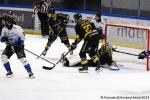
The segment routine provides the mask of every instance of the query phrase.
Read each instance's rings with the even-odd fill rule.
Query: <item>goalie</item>
[[[102,44],[100,49],[97,51],[97,55],[100,61],[100,66],[104,68],[107,68],[111,70],[119,70],[118,65],[117,67],[116,60],[115,62],[112,58],[112,49],[113,49],[111,45],[108,43],[104,44]],[[64,58],[62,62],[63,66],[68,67],[78,67],[82,66],[81,61],[79,57],[78,57],[73,56],[69,58],[65,57]],[[96,65],[91,58],[90,60],[89,58],[88,63],[87,65],[92,67],[96,67]]]

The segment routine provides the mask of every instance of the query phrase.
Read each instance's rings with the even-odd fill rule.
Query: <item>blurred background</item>
[[[85,11],[97,11],[101,10],[104,13],[109,13],[122,14],[134,16],[149,17],[150,17],[150,0],[53,0],[55,8],[62,9],[80,10]],[[9,4],[13,5],[17,5],[32,6],[34,2],[37,2],[41,0],[0,0],[0,4],[5,4],[5,5]]]

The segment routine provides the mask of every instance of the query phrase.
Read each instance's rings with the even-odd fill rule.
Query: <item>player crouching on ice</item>
[[[26,56],[24,50],[24,42],[25,36],[23,32],[23,30],[20,26],[12,24],[12,19],[8,17],[6,17],[2,19],[2,23],[4,27],[3,26],[1,37],[1,42],[5,42],[6,43],[6,47],[2,53],[1,58],[2,61],[5,68],[7,72],[6,76],[9,78],[13,76],[13,73],[11,69],[10,64],[8,60],[15,52],[18,58],[24,66],[27,71],[29,75],[29,78],[34,78],[34,76],[31,69],[30,65],[26,59]]]
[[[100,49],[97,51],[97,55],[100,61],[100,66],[104,68],[107,68],[111,70],[119,70],[118,65],[117,67],[116,60],[115,62],[112,58],[112,50],[113,52],[112,48],[113,49],[111,45],[108,43],[104,44],[102,44]],[[63,61],[62,62],[63,65],[67,67],[78,67],[82,66],[80,58],[75,56],[76,55],[71,55],[73,56],[66,58],[68,57],[64,57]],[[98,66],[92,61],[94,60],[90,59],[89,58],[87,66],[94,67]]]

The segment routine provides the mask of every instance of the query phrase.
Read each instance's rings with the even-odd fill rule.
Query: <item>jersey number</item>
[[[82,28],[85,30],[86,34],[87,33],[92,31],[92,28],[90,24],[88,24]]]

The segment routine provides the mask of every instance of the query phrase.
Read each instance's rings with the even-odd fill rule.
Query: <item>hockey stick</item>
[[[129,55],[136,56],[138,57],[140,55],[137,54],[129,53],[121,51],[115,50],[112,51],[116,52],[121,53]],[[150,57],[148,56],[144,57],[150,59]]]
[[[58,60],[56,64],[53,64],[53,67],[51,67],[43,66],[43,69],[50,70],[52,70],[63,58],[67,56],[67,54],[72,50],[69,50],[65,55],[61,57],[59,61]]]
[[[42,56],[44,51],[39,55],[38,56],[36,59],[42,58],[40,57]]]
[[[25,48],[26,51],[40,58],[45,61],[51,63],[49,64],[55,65],[55,64],[44,58],[30,51],[26,49]]]
[[[115,50],[112,51],[125,54],[129,55],[138,56],[139,56],[139,55],[131,53],[121,51]]]

